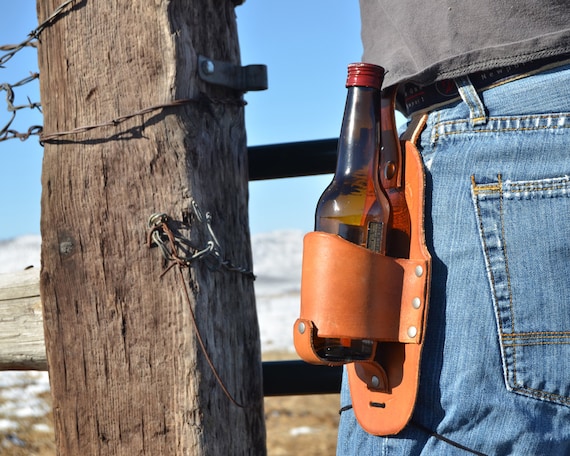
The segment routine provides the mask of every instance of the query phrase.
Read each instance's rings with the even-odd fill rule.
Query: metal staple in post
[[[208,239],[205,246],[201,248],[195,248],[191,255],[187,256],[181,256],[178,252],[178,243],[183,240],[185,244],[190,244],[188,240],[177,237],[174,233],[168,226],[169,216],[164,213],[154,213],[149,217],[148,226],[150,230],[147,243],[149,247],[156,245],[160,250],[163,256],[170,264],[163,274],[176,265],[183,267],[190,267],[195,261],[202,260],[210,260],[207,263],[209,269],[214,271],[222,269],[243,274],[255,280],[255,276],[251,268],[235,265],[230,261],[224,258],[223,251],[211,225],[212,218],[211,213],[202,214],[196,202],[192,199],[191,206],[198,222],[206,227],[206,232]]]
[[[207,213],[203,216],[196,203],[192,200],[191,205],[197,220],[201,223],[206,225],[208,234],[210,238],[204,248],[195,250],[189,257],[183,257],[178,254],[177,242],[181,241],[168,226],[169,218],[166,213],[154,213],[149,218],[148,225],[150,229],[147,241],[149,248],[153,245],[158,246],[163,256],[171,264],[161,273],[161,277],[174,267],[178,265],[178,275],[183,289],[190,314],[191,321],[196,333],[196,338],[202,352],[218,384],[228,399],[239,408],[250,408],[251,405],[242,404],[230,393],[214,364],[209,354],[204,340],[201,335],[195,314],[192,308],[188,286],[184,277],[183,268],[190,267],[193,262],[213,255],[222,267],[254,277],[252,272],[244,268],[234,268],[228,261],[222,260],[220,246],[211,226],[211,214]]]

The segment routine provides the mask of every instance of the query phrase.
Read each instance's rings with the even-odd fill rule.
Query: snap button
[[[424,271],[423,272],[423,267],[421,265],[417,265],[415,269],[415,273],[417,277],[421,277],[422,276]]]
[[[378,388],[380,385],[380,380],[377,376],[373,375],[371,378],[371,386],[374,388]]]
[[[414,326],[410,326],[407,331],[408,337],[412,338],[416,337],[417,333],[417,328]]]
[[[419,297],[414,297],[412,301],[412,307],[415,309],[419,309],[421,306],[421,301]]]

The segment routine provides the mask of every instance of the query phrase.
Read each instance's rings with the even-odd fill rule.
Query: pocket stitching
[[[517,379],[517,346],[543,345],[547,346],[570,344],[570,341],[558,341],[531,343],[517,343],[517,339],[524,338],[552,338],[559,337],[563,339],[570,336],[570,331],[553,331],[516,333],[515,326],[510,273],[508,267],[508,260],[503,213],[503,183],[501,174],[497,174],[497,183],[489,184],[476,184],[475,176],[471,176],[471,182],[472,196],[477,215],[477,219],[491,291],[499,335],[501,341],[500,346],[503,368],[503,372],[507,389],[539,399],[544,399],[570,406],[570,397],[555,393],[536,389],[519,383]],[[501,314],[499,300],[494,272],[491,265],[491,253],[488,243],[478,196],[483,193],[498,194],[499,200],[500,247],[503,255],[509,302],[509,316],[511,329],[510,333],[505,332]],[[543,188],[532,187],[525,185],[518,189],[511,189],[512,193],[528,191],[543,191]],[[512,369],[509,369],[509,354],[506,350],[510,348],[511,354]],[[564,184],[554,188],[550,187],[548,190],[563,189]]]

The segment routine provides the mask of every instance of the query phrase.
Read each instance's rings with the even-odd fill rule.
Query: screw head
[[[215,70],[215,66],[213,61],[209,60],[204,60],[201,65],[202,69],[202,70],[204,73],[209,75],[214,73]]]

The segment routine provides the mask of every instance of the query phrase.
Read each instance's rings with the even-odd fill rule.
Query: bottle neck
[[[377,170],[378,160],[380,118],[379,114],[380,98],[380,90],[366,87],[353,86],[348,88],[346,103],[339,141],[337,162],[336,177],[352,175],[359,170],[367,169],[371,172]]]

